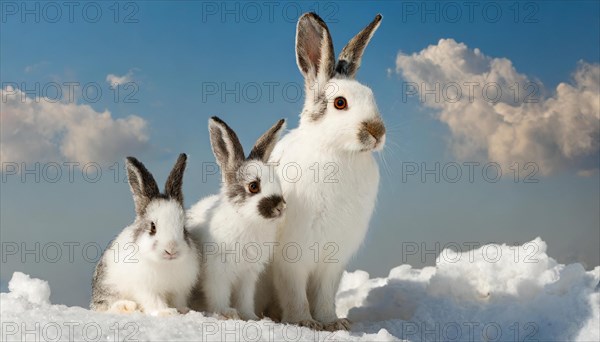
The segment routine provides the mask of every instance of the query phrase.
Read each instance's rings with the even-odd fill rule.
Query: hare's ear
[[[379,26],[382,19],[381,14],[377,14],[374,20],[358,34],[350,40],[350,42],[345,46],[340,54],[335,68],[335,72],[340,75],[350,78],[354,78],[360,66],[363,53],[373,35]]]
[[[179,156],[174,166],[167,179],[165,186],[165,194],[171,198],[177,200],[183,207],[183,193],[182,189],[183,181],[183,175],[186,167],[187,155],[183,153],[179,155]]]
[[[311,85],[315,82],[319,82],[320,87],[334,76],[334,71],[335,63],[332,40],[327,26],[323,20],[316,14],[311,12],[301,16],[297,24],[296,43],[296,50],[297,64],[305,79],[307,84]]]
[[[285,120],[281,119],[258,139],[249,155],[248,159],[255,159],[260,160],[266,163],[268,160],[275,146],[279,139],[281,133],[285,128]]]
[[[157,184],[152,175],[140,161],[133,157],[127,157],[126,161],[129,185],[134,199],[136,214],[141,217],[145,212],[147,206],[151,200],[160,194]]]
[[[236,134],[226,123],[214,115],[209,121],[209,130],[211,146],[218,164],[221,169],[223,180],[227,182],[231,181],[235,182],[235,174],[238,168],[245,160],[243,149]]]

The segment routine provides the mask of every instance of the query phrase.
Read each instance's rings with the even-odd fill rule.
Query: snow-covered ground
[[[600,341],[600,266],[587,273],[580,264],[560,265],[546,254],[546,244],[539,238],[519,247],[500,245],[486,245],[478,249],[461,253],[445,250],[440,254],[436,266],[416,270],[404,264],[391,270],[387,278],[372,278],[364,271],[345,273],[337,297],[338,314],[349,318],[355,322],[351,332],[317,332],[291,325],[277,324],[265,319],[259,322],[225,321],[196,312],[170,317],[153,317],[140,314],[122,315],[91,312],[84,308],[49,303],[50,289],[48,283],[16,271],[9,284],[9,293],[2,293],[0,299],[1,341],[8,341],[143,341],[147,340],[208,341],[278,341],[282,340],[303,341],[329,340],[384,341],[402,340],[419,341],[544,341],[549,340],[572,341]]]

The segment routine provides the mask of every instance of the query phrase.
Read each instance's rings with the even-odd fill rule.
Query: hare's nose
[[[178,257],[178,252],[173,250],[164,250],[164,258],[166,258],[168,260],[172,260]]]
[[[285,200],[282,199],[274,209],[277,214],[280,215],[284,212],[287,206]]]
[[[168,243],[164,251],[165,251],[165,253],[172,256],[177,254],[177,243],[174,241],[172,241]]]
[[[385,134],[386,130],[383,122],[379,119],[374,119],[367,121],[363,122],[363,128],[378,142]]]
[[[270,219],[281,216],[281,215],[285,209],[285,202],[282,196],[278,195],[271,195],[261,199],[258,204],[258,210],[261,216],[267,219]]]

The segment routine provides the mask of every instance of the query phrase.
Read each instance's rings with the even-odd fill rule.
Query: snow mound
[[[518,341],[543,340],[600,341],[600,294],[598,290],[600,266],[587,273],[580,264],[560,265],[547,255],[545,242],[538,238],[522,246],[488,245],[471,251],[459,253],[449,250],[442,251],[435,266],[416,270],[405,264],[391,270],[387,278],[370,278],[366,271],[345,272],[336,298],[338,315],[355,321],[351,332],[317,332],[291,325],[275,323],[269,320],[253,321],[222,320],[196,312],[170,317],[154,317],[141,314],[122,315],[93,312],[83,308],[49,304],[50,288],[45,281],[31,278],[23,273],[15,272],[9,284],[9,293],[0,294],[1,341],[111,341],[120,340],[219,341],[224,340],[241,341],[308,341],[329,340],[360,341],[395,341],[399,340],[422,341]]]
[[[43,280],[30,278],[30,276],[20,272],[14,272],[12,277],[8,285],[9,290],[12,297],[25,299],[25,302],[28,302],[32,304],[45,305],[50,305],[50,288],[47,282]]]
[[[413,269],[408,265],[399,266],[391,270],[387,278],[370,279],[364,271],[345,273],[336,300],[338,314],[358,323],[352,328],[364,332],[375,332],[383,328],[398,338],[419,341],[437,340],[464,341],[521,341],[525,340],[600,341],[600,295],[597,288],[600,278],[600,266],[587,273],[580,264],[560,265],[546,254],[547,244],[539,238],[520,246],[512,246],[492,244],[467,252],[459,253],[449,250],[442,251],[436,261],[436,267]]]

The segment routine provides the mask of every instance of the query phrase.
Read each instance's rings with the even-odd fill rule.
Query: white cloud
[[[594,168],[590,169],[584,169],[577,172],[577,175],[583,177],[591,177],[596,175],[599,173],[599,169],[597,168]]]
[[[576,169],[582,174],[586,174],[598,166],[600,127],[600,68],[598,64],[579,63],[570,83],[560,83],[551,96],[545,96],[541,82],[530,80],[526,75],[518,73],[509,59],[488,57],[478,49],[469,49],[465,44],[449,39],[442,39],[438,43],[411,55],[399,53],[396,62],[396,72],[402,74],[406,82],[413,82],[425,106],[438,110],[438,119],[450,126],[452,151],[461,159],[484,157],[502,164],[534,162],[539,166],[541,173],[547,174],[557,169],[568,167]],[[438,99],[422,90],[435,89],[435,83],[439,83]],[[452,102],[456,95],[456,83],[462,92],[462,99]],[[498,86],[502,92],[501,97],[494,101]],[[473,96],[469,96],[469,82],[473,82]],[[483,91],[483,87],[488,85],[486,97]],[[515,83],[520,86],[517,95]],[[538,92],[526,96],[537,88]]]
[[[148,144],[147,122],[139,116],[131,115],[125,118],[114,119],[109,111],[97,112],[89,105],[72,103],[52,102],[44,98],[36,99],[27,97],[19,90],[8,87],[0,90],[2,101],[0,147],[0,154],[3,162],[60,161],[108,163],[119,160],[126,155],[133,154],[146,148]]]
[[[50,63],[46,61],[41,61],[43,62],[36,63],[32,65],[29,65],[24,68],[24,70],[26,73],[30,73],[46,65],[50,64]]]
[[[111,85],[121,85],[130,82],[132,82],[133,78],[133,70],[129,70],[125,75],[120,76],[113,74],[108,74],[106,78],[106,81]]]

